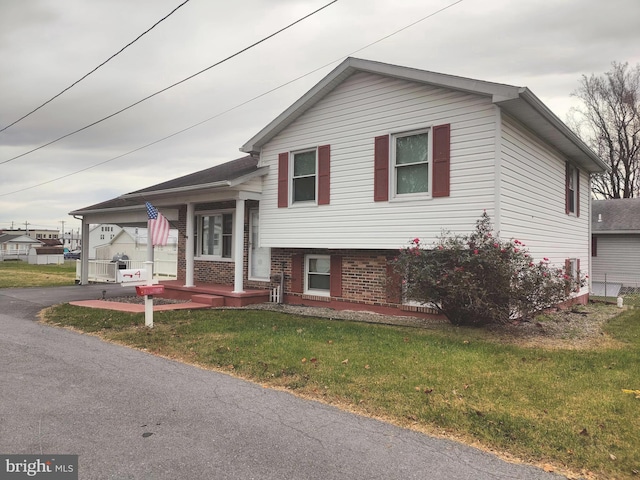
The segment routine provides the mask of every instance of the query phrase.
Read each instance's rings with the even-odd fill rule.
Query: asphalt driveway
[[[123,294],[123,287],[94,285],[41,289],[0,289],[0,454],[78,454],[80,479],[330,479],[554,479],[563,478],[532,467],[507,463],[494,456],[460,444],[432,437],[345,412],[317,402],[297,398],[291,394],[105,342],[95,337],[43,325],[35,321],[38,310],[47,305],[73,300],[101,298],[103,289],[107,297]]]

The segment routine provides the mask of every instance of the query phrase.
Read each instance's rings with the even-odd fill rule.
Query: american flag
[[[168,220],[152,205],[148,202],[146,202],[146,207],[148,215],[148,236],[152,245],[167,245],[170,227]]]

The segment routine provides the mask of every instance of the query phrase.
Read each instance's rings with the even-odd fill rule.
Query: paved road
[[[290,394],[104,342],[95,337],[42,325],[33,320],[43,306],[70,300],[100,298],[104,288],[108,297],[122,294],[122,287],[97,285],[42,289],[0,289],[0,453],[41,454],[78,454],[80,479],[420,479],[450,479],[557,479],[562,477],[528,466],[510,464],[475,449],[344,412],[327,405],[294,397]]]

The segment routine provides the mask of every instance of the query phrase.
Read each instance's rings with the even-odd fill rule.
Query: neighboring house
[[[640,287],[640,198],[627,199],[592,200],[591,231],[592,236],[591,257],[591,276],[594,294],[604,295],[604,285],[607,281],[607,296],[616,296],[622,287],[629,287],[636,288]]]
[[[106,245],[110,243],[122,229],[121,226],[114,224],[100,224],[98,225],[94,225],[89,231],[87,236],[89,240],[86,244],[91,246],[88,249],[89,259],[96,259],[96,248],[102,245]]]
[[[62,240],[63,240],[63,244],[65,252],[72,251],[81,250],[82,243],[79,230],[75,231],[72,229],[69,231],[64,233]]]
[[[461,234],[470,232],[485,209],[501,237],[522,240],[537,261],[547,256],[553,264],[567,268],[574,275],[589,270],[590,173],[605,171],[607,166],[528,89],[349,58],[240,148],[249,156],[70,213],[83,218],[83,228],[99,219],[120,217],[122,222],[142,221],[145,201],[150,201],[179,228],[179,280],[187,289],[204,284],[232,285],[235,295],[252,288],[273,289],[284,275],[284,302],[394,313],[431,311],[402,301],[399,279],[389,265],[399,249],[417,236],[428,245],[445,231]],[[575,292],[580,301],[587,301],[587,286]]]
[[[37,247],[42,245],[42,242],[23,234],[0,233],[0,260],[17,259],[23,257],[25,260],[31,248],[32,247]]]
[[[126,255],[130,261],[145,261],[147,257],[147,229],[138,227],[124,227],[112,238],[108,244],[95,247],[97,260],[112,260],[116,257]],[[157,261],[168,261],[177,262],[177,245],[178,233],[177,229],[171,229],[169,235],[167,246],[154,246],[154,259]]]

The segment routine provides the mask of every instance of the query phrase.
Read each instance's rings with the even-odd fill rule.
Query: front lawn
[[[484,330],[438,325],[424,329],[312,318],[267,311],[239,310],[178,311],[155,313],[155,329],[144,328],[144,315],[60,305],[47,311],[45,321],[98,334],[103,338],[196,365],[219,370],[269,386],[285,388],[300,395],[326,402],[366,415],[382,418],[400,425],[438,435],[449,436],[561,472],[574,472],[595,478],[634,478],[640,467],[640,399],[622,390],[640,390],[640,310],[629,310],[608,323],[605,347],[575,348],[522,347]]]
[[[58,265],[31,265],[27,262],[23,261],[0,261],[0,288],[42,287],[74,285],[76,275],[76,262],[74,261]]]

